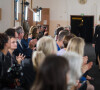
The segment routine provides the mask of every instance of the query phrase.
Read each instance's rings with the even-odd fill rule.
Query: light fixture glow
[[[24,2],[24,20],[28,20],[28,10],[29,2],[25,1],[27,2]]]
[[[33,12],[33,20],[37,22],[40,22],[41,20],[41,13],[42,13],[41,9],[37,9],[37,12]]]
[[[18,16],[19,8],[18,10],[19,6],[19,0],[15,0],[15,20],[18,20]]]
[[[27,20],[28,16],[28,6],[25,6],[25,20]]]

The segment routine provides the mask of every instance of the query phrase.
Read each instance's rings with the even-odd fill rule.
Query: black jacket
[[[93,44],[95,44],[95,50],[96,52],[100,52],[100,25],[97,25],[95,29],[95,32],[93,40]]]
[[[30,90],[30,89],[33,84],[35,80],[36,75],[36,71],[34,67],[33,68],[32,59],[26,58],[26,59],[22,61],[23,71],[24,75],[24,79],[25,83],[24,81],[24,87],[26,90]]]
[[[11,65],[11,60],[10,60],[1,52],[0,51],[0,90],[1,90],[1,88],[6,87],[7,86],[9,82],[8,83],[7,71]]]

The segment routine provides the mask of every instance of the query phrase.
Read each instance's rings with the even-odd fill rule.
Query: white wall
[[[70,23],[70,15],[81,15],[81,13],[84,13],[84,15],[94,15],[95,19],[95,23],[93,24],[97,24],[100,23],[99,19],[100,13],[100,0],[87,0],[87,3],[83,5],[79,4],[78,0],[33,0],[33,8],[36,8],[38,6],[44,8],[50,8],[50,34],[53,35],[53,33],[56,27],[56,24],[60,23],[63,26],[69,25]],[[0,21],[0,32],[4,32],[7,28],[12,27],[13,27],[14,23],[13,25],[14,21],[13,6],[13,1],[15,0],[0,0],[0,7],[2,10],[2,19]],[[21,12],[21,3],[19,7],[19,12]],[[16,22],[16,26],[20,25],[20,23],[18,22]],[[20,1],[22,0],[18,0]]]
[[[81,15],[81,13],[84,13],[84,15],[93,15],[94,17],[94,24],[96,24],[100,23],[99,19],[100,11],[100,7],[99,3],[100,5],[100,0],[87,0],[87,3],[83,5],[78,2],[78,0],[33,0],[33,7],[36,8],[38,6],[44,8],[50,8],[50,34],[54,35],[53,34],[55,27],[56,29],[56,24],[60,23],[62,26],[70,25],[70,15]]]
[[[13,11],[13,1],[15,0],[0,0],[0,8],[2,9],[2,13],[1,17],[2,15],[0,22],[0,33],[3,32],[8,28],[13,27],[13,21],[14,23],[13,19],[14,20],[13,16],[14,18],[13,14],[14,16]]]
[[[71,20],[69,19],[70,15],[81,15],[81,13],[84,13],[86,15],[96,15],[94,16],[98,18],[98,17],[100,10],[100,4],[99,6],[100,0],[87,0],[87,3],[82,5],[82,4],[79,3],[78,0],[33,0],[33,8],[36,8],[38,6],[44,8],[50,8],[50,20],[67,20],[67,19]],[[97,20],[98,22],[98,19]]]
[[[67,0],[68,10],[67,8],[68,12],[68,20],[70,17],[70,15],[81,15],[81,13],[84,13],[84,15],[93,15],[95,20],[95,24],[99,23],[99,17],[100,13],[99,15],[100,9],[100,4],[99,6],[100,0],[87,0],[87,3],[82,5],[83,4],[79,4],[78,0],[74,0],[74,3],[73,0]]]
[[[66,20],[66,13],[65,15],[67,6],[66,3],[68,2],[65,0],[33,0],[33,8],[36,8],[38,6],[39,7],[46,8],[50,8],[50,20]],[[61,13],[62,13],[62,14],[61,15]]]

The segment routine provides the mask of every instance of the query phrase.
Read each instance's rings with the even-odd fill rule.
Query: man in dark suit
[[[22,38],[23,40],[24,32],[23,27],[19,26],[20,27],[16,28],[16,32],[18,33],[17,46],[17,48],[14,52],[14,53],[17,57],[20,53],[23,54],[24,53],[23,50],[24,49],[21,43]]]
[[[92,46],[95,47],[96,59],[96,64],[99,64],[99,70],[100,68],[100,25],[97,25],[95,28],[95,32],[93,40],[93,42]]]

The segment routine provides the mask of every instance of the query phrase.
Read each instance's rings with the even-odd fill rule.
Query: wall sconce
[[[28,18],[28,10],[29,2],[24,2],[24,20],[27,20]]]
[[[41,12],[42,8],[40,7],[39,9],[38,7],[37,5],[36,12],[34,12],[34,18],[33,16],[34,21],[39,22],[41,21]]]
[[[19,0],[14,0],[14,16],[15,20],[18,20],[18,10],[19,4]]]

